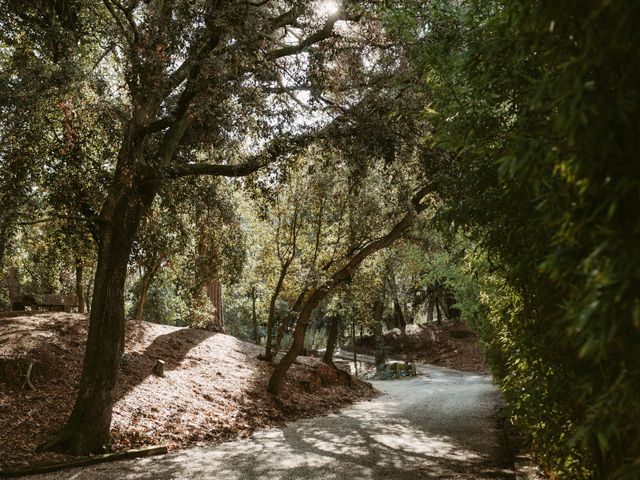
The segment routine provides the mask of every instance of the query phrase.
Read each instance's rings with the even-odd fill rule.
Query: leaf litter
[[[355,379],[351,387],[334,369],[311,357],[299,357],[289,373],[283,394],[277,398],[266,391],[266,384],[274,366],[259,359],[262,348],[228,335],[201,330],[140,322],[127,321],[126,351],[121,358],[111,430],[113,452],[155,444],[167,445],[171,450],[196,445],[209,445],[248,436],[257,429],[277,425],[300,418],[327,414],[360,400],[374,398],[378,393],[367,383]],[[88,317],[82,314],[26,312],[0,318],[0,464],[3,468],[66,460],[74,457],[52,453],[37,453],[35,449],[61,429],[69,415],[76,397],[87,335]],[[28,366],[33,361],[32,379],[35,391],[21,389]],[[152,373],[157,360],[164,360],[164,378]]]

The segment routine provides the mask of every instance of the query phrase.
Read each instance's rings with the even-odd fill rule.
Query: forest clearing
[[[310,478],[512,478],[520,474],[513,458],[531,458],[530,470],[554,480],[637,480],[640,476],[640,175],[640,28],[640,1],[419,0],[0,0],[0,463],[4,469],[50,461],[87,462],[155,454],[167,477],[208,477],[218,470],[237,477]],[[252,471],[238,470],[218,457],[233,448],[250,447]],[[158,471],[152,456],[119,473],[133,479]],[[275,430],[273,446],[287,453],[266,459],[262,453]],[[519,438],[506,456],[500,436]]]

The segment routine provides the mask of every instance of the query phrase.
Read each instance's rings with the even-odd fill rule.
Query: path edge
[[[160,446],[152,446],[101,455],[80,458],[63,462],[47,463],[34,465],[12,469],[0,469],[0,478],[12,478],[38,474],[48,473],[62,470],[86,466],[113,461],[157,455],[166,454],[169,448],[165,445]]]

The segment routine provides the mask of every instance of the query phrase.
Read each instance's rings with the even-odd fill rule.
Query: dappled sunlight
[[[513,473],[495,464],[498,449],[497,434],[491,413],[495,405],[496,391],[482,375],[459,376],[453,372],[430,372],[438,381],[428,377],[403,381],[377,382],[377,386],[387,393],[373,401],[363,402],[339,414],[299,421],[284,427],[258,431],[249,438],[223,444],[213,448],[199,447],[151,459],[141,459],[120,464],[117,477],[127,479],[185,478],[264,479],[344,479],[347,471],[351,478],[393,479],[456,478],[460,479],[513,478]],[[110,478],[110,466],[98,466],[91,469],[91,478]]]

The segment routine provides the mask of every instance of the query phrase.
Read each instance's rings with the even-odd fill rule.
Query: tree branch
[[[131,33],[127,29],[111,3],[110,0],[103,0],[103,3],[109,12],[110,14],[117,24],[121,32],[124,36],[131,47],[134,45],[134,39]]]
[[[295,136],[287,136],[276,139],[262,151],[250,157],[243,162],[236,164],[209,164],[205,163],[199,164],[194,163],[190,164],[177,165],[168,169],[167,173],[170,178],[177,178],[187,176],[206,175],[215,176],[240,177],[248,175],[276,161],[285,154],[289,154],[297,152],[309,145],[312,141],[321,137],[325,130],[325,128],[315,132],[302,134]]]
[[[18,222],[13,223],[17,225],[25,226],[51,222],[58,220],[65,220],[80,221],[85,222],[91,220],[84,217],[65,215],[56,215],[52,216],[46,217],[39,219]]]
[[[319,30],[311,34],[297,44],[280,48],[267,53],[266,57],[271,60],[293,55],[300,53],[309,47],[335,35],[334,34],[333,29],[336,22],[340,20],[356,20],[360,17],[348,17],[343,9],[328,18],[324,26]]]
[[[141,135],[145,135],[154,133],[165,129],[171,126],[176,123],[176,118],[173,114],[169,114],[139,129],[138,132]]]
[[[177,178],[187,176],[198,176],[202,175],[234,177],[240,177],[248,175],[267,165],[270,161],[262,162],[257,158],[242,163],[233,165],[225,164],[190,164],[178,166],[170,169],[169,174],[170,178]]]

